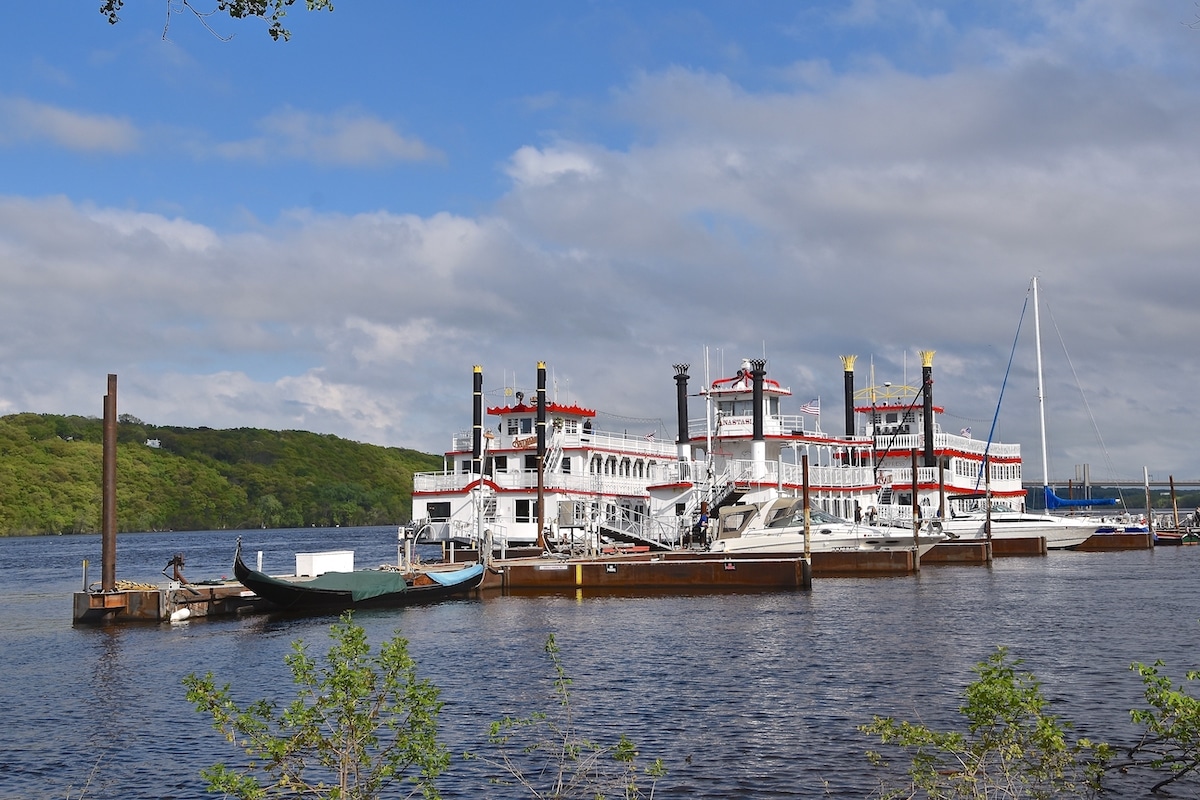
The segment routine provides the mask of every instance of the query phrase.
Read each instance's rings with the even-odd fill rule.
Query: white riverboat
[[[545,396],[545,364],[538,364],[539,388],[527,394],[511,386],[503,388],[505,403],[485,408],[491,422],[483,425],[482,367],[475,367],[474,428],[454,436],[442,471],[414,474],[414,523],[419,541],[475,546],[489,538],[496,547],[543,546],[596,539],[605,531],[610,539],[624,531],[639,535],[646,529],[650,484],[671,480],[679,473],[676,445],[640,431],[635,433],[604,431],[595,427],[596,410]],[[659,537],[665,547],[677,544],[665,535]]]
[[[485,408],[490,421],[484,425],[482,368],[476,366],[473,428],[454,437],[442,471],[414,475],[414,523],[421,540],[474,546],[489,540],[496,546],[583,544],[592,548],[610,540],[662,550],[707,547],[715,531],[696,529],[697,518],[736,505],[755,506],[799,498],[807,491],[811,511],[861,525],[870,541],[912,540],[912,496],[917,491],[918,511],[925,519],[950,516],[940,496],[974,489],[988,456],[991,497],[1007,500],[1023,511],[1020,446],[981,442],[968,434],[942,432],[928,390],[887,385],[854,392],[853,357],[845,356],[845,431],[831,434],[822,429],[819,399],[788,409],[792,391],[766,375],[766,360],[745,360],[733,376],[714,379],[698,392],[704,403],[703,417],[690,417],[689,365],[675,364],[678,430],[674,441],[643,432],[606,432],[595,426],[596,410],[545,396],[545,364],[538,365],[538,390],[527,394],[506,386],[504,403]],[[922,448],[922,461],[913,472],[914,452]],[[930,386],[931,352],[925,378]]]

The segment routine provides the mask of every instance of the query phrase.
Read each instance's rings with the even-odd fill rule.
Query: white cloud
[[[426,161],[440,159],[440,154],[419,140],[402,135],[389,123],[365,113],[342,111],[327,116],[286,108],[261,119],[257,125],[263,135],[250,139],[220,144],[212,150],[223,158],[266,161],[285,160],[307,161],[314,164],[359,167],[379,166],[409,161]]]
[[[526,146],[520,148],[511,158],[507,171],[508,175],[517,183],[524,186],[543,187],[562,180],[575,178],[588,179],[599,176],[601,172],[600,166],[584,153],[564,148],[540,148]]]
[[[17,97],[0,98],[0,144],[49,141],[61,147],[77,152],[124,153],[136,150],[140,145],[141,136],[136,126],[129,119],[103,114],[92,114],[70,110]]]
[[[175,213],[157,214],[65,199],[0,201],[0,410],[97,411],[106,371],[121,373],[123,410],[161,424],[300,428],[438,452],[469,420],[471,366],[482,363],[489,391],[504,381],[530,387],[536,361],[547,360],[564,395],[615,417],[674,425],[673,363],[692,362],[693,390],[703,381],[702,348],[711,349],[713,378],[745,357],[766,354],[769,374],[805,400],[821,396],[826,430],[840,429],[841,354],[859,354],[859,382],[914,379],[917,349],[935,349],[936,398],[951,429],[990,427],[1030,276],[1042,278],[1053,472],[1062,476],[1083,459],[1140,478],[1140,466],[1195,477],[1200,458],[1179,444],[1200,434],[1186,400],[1200,375],[1192,350],[1200,231],[1191,216],[1200,203],[1195,60],[1140,14],[1114,2],[1073,4],[1071,16],[1057,17],[1060,4],[1018,3],[1026,30],[967,25],[952,12],[910,22],[955,44],[924,71],[868,46],[840,60],[798,51],[796,62],[733,74],[679,66],[644,72],[611,92],[612,104],[590,109],[564,89],[545,95],[569,121],[551,133],[516,131],[499,163],[508,191],[497,201],[472,193],[457,211],[326,213],[300,209],[234,232]],[[372,111],[321,116],[287,109],[263,120],[259,138],[225,145],[225,156],[356,166],[427,159],[436,155]],[[1026,445],[1027,477],[1038,478],[1030,318],[1025,316],[997,436]],[[895,15],[887,4],[862,2],[851,7],[854,24],[893,32]],[[1095,446],[1089,413],[1094,411],[1105,445]],[[590,114],[604,135],[578,124]]]

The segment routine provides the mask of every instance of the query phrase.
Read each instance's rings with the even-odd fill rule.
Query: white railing
[[[647,455],[661,457],[674,457],[678,451],[675,442],[641,434],[608,432],[598,430],[587,432],[580,429],[571,432],[547,430],[548,450],[552,445],[553,440],[557,439],[559,446],[565,449],[591,449],[614,450],[636,455]],[[497,433],[493,432],[494,436],[489,446],[490,450],[536,450],[536,433],[518,434]],[[456,452],[471,452],[473,445],[473,434],[469,431],[461,431],[452,436],[452,449]]]
[[[796,435],[824,436],[817,415],[769,415],[763,419],[763,432],[765,436]],[[719,424],[713,429],[714,436],[743,436],[748,437],[753,434],[753,419],[750,415],[736,417],[722,417]],[[708,432],[708,422],[703,419],[688,421],[688,433],[691,438],[705,438]]]
[[[956,450],[969,454],[983,456],[985,453],[994,458],[1015,458],[1020,456],[1020,444],[1012,444],[992,443],[989,448],[987,441],[955,434],[935,433],[933,440],[934,448],[940,450]],[[916,434],[888,435],[880,434],[875,439],[875,449],[877,453],[888,452],[892,454],[909,452],[914,449],[924,451],[924,437]]]
[[[646,494],[645,484],[668,481],[671,470],[652,470],[649,478],[588,473],[578,474],[550,473],[543,476],[543,490],[548,491],[580,492],[629,496],[642,496]],[[414,492],[450,492],[463,490],[480,476],[469,473],[418,473],[413,476]],[[486,478],[499,488],[506,490],[536,490],[538,486],[537,470],[532,470],[499,472]]]

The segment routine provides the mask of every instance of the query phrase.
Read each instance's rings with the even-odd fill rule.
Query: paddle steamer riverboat
[[[854,387],[854,356],[843,357],[845,429],[835,435],[822,430],[819,399],[788,411],[792,391],[766,375],[766,361],[746,359],[732,377],[717,378],[695,395],[688,393],[689,364],[675,365],[678,434],[674,443],[652,436],[604,431],[594,427],[595,410],[545,397],[545,364],[538,364],[538,389],[532,398],[514,389],[505,389],[506,403],[485,409],[491,422],[483,424],[483,367],[474,367],[474,417],[472,430],[455,435],[442,471],[414,475],[414,527],[421,541],[504,547],[614,542],[660,550],[703,547],[720,537],[720,509],[801,495],[807,484],[811,507],[849,521],[911,528],[913,510],[927,521],[966,511],[964,497],[985,489],[1014,508],[1023,509],[1020,445],[980,441],[966,431],[946,432],[938,421],[944,410],[932,401],[932,352],[925,352],[921,386]],[[689,404],[697,396],[703,400],[703,417],[691,418]],[[701,516],[712,521],[697,530]]]

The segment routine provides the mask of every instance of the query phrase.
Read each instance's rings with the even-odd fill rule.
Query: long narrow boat
[[[465,595],[478,588],[483,579],[485,570],[483,563],[450,572],[422,571],[408,576],[398,571],[376,570],[360,570],[349,572],[328,572],[314,578],[291,580],[276,578],[249,567],[243,562],[239,538],[234,561],[234,573],[237,580],[260,597],[283,610],[296,611],[322,611],[366,607],[399,607],[438,601]]]

